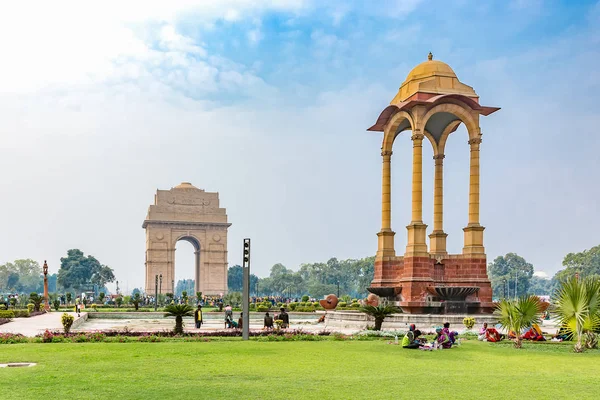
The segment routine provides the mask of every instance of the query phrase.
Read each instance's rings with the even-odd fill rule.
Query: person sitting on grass
[[[409,330],[405,335],[401,343],[403,348],[412,349],[417,349],[419,348],[421,344],[417,337],[419,337],[421,333],[419,330],[415,330],[415,325],[411,324],[409,328]]]
[[[450,331],[450,324],[449,322],[445,322],[443,325],[443,330],[444,332],[448,337],[452,345],[455,344],[456,340],[456,335],[457,337],[458,333],[454,331]]]
[[[504,337],[505,336],[501,334],[494,328],[487,328],[485,336],[485,340],[489,342],[497,342],[501,341]]]
[[[552,341],[571,341],[573,338],[573,333],[565,326],[561,326],[557,332],[552,338]]]
[[[269,314],[267,311],[264,318],[264,328],[262,329],[269,329],[269,330],[273,329],[273,319]]]
[[[452,342],[451,342],[449,337],[448,336],[444,331],[442,327],[438,327],[437,329],[436,327],[436,336],[434,340],[437,343],[438,347],[445,348],[443,349],[448,349],[452,347]]]
[[[479,341],[483,341],[486,339],[486,335],[488,327],[488,326],[487,322],[484,322],[482,327],[479,332],[478,339]]]
[[[544,341],[546,340],[542,334],[540,327],[536,324],[533,324],[531,328],[522,336],[522,339],[526,340],[537,341]]]

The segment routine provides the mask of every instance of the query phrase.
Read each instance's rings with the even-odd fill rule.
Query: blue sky
[[[255,272],[264,276],[277,261],[295,269],[302,263],[374,255],[380,214],[380,133],[365,132],[394,95],[411,68],[425,60],[429,51],[453,68],[461,81],[474,87],[484,105],[503,107],[498,113],[483,119],[481,216],[489,260],[508,252],[516,252],[550,275],[560,268],[564,254],[598,245],[599,164],[600,38],[600,1],[502,1],[317,1],[183,0],[169,2],[150,1],[104,2],[100,7],[73,1],[8,3],[0,6],[0,47],[3,51],[0,80],[0,183],[4,194],[0,200],[0,263],[18,258],[48,259],[53,271],[68,248],[79,248],[111,266],[130,289],[141,285],[144,259],[144,234],[141,225],[156,188],[167,189],[185,180],[209,191],[219,191],[230,218],[230,266],[240,261],[236,245],[245,236],[253,237]],[[465,129],[460,129],[449,139],[445,163],[445,227],[451,252],[461,251],[463,226],[467,225],[468,149]],[[405,226],[410,220],[410,139],[404,134],[395,143],[393,165],[393,222],[399,254],[406,244]],[[432,226],[433,163],[430,149],[424,148],[424,219]],[[191,277],[193,254],[184,242],[176,267],[178,277]]]

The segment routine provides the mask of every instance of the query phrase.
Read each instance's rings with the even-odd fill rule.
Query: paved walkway
[[[44,332],[47,329],[53,331],[60,330],[62,332],[63,328],[61,320],[63,312],[51,312],[28,318],[15,318],[10,322],[6,324],[0,325],[0,333],[19,333],[25,336],[32,337]],[[84,322],[87,316],[86,313],[81,313],[79,318],[76,313],[67,313],[75,317],[74,327],[75,327]]]

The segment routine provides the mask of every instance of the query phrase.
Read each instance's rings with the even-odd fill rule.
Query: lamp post
[[[118,296],[119,292],[119,281],[116,281],[116,293]]]
[[[505,300],[507,298],[507,294],[506,279],[503,279],[504,292],[504,296]]]
[[[337,295],[338,299],[340,295],[339,283],[340,284],[339,280],[337,280]]]
[[[515,273],[515,300],[519,299],[518,298],[518,270],[516,270]]]
[[[158,298],[158,284],[159,276],[157,275],[155,275],[155,311],[157,311],[157,307],[158,303],[157,304]]]
[[[175,288],[174,284],[174,280],[172,280],[172,292],[171,292],[174,298],[175,289],[174,291],[174,287]]]
[[[162,293],[162,274],[160,274],[159,277],[159,295],[163,294]]]
[[[48,284],[48,280],[47,276],[48,272],[48,266],[46,261],[45,259],[43,267],[44,281],[44,309],[47,311],[51,310],[50,309],[49,301]]]

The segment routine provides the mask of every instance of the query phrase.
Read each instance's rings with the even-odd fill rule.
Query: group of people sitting
[[[448,349],[457,344],[457,340],[458,332],[450,330],[450,323],[446,322],[442,327],[436,327],[436,335],[432,342],[428,342],[426,338],[421,337],[422,333],[420,330],[415,329],[415,324],[410,324],[409,330],[404,337],[401,344],[403,348],[410,349],[432,350],[435,349]]]

